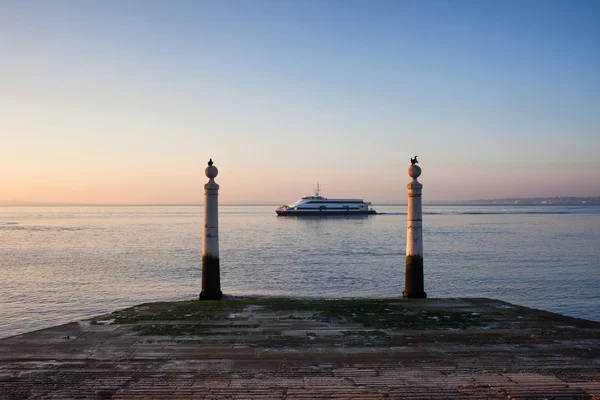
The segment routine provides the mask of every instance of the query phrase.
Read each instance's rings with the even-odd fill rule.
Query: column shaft
[[[418,182],[415,176],[412,182],[407,185],[408,193],[407,228],[406,260],[405,279],[405,289],[403,292],[403,298],[426,298],[427,296],[424,290],[423,259],[422,218],[422,184]]]
[[[204,229],[202,259],[202,290],[200,294],[200,300],[219,300],[223,297],[220,286],[220,271],[219,250],[218,227],[218,193],[219,185],[215,183],[212,176],[209,181],[205,186],[204,219]]]

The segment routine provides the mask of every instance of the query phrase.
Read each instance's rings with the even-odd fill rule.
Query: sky
[[[220,203],[281,204],[292,202],[321,184],[324,197],[361,198],[376,203],[405,203],[410,158],[418,154],[424,201],[454,201],[511,197],[600,196],[600,1],[479,1],[225,0],[219,1],[85,0],[0,0],[0,204],[202,204],[205,166],[210,157],[219,171]]]

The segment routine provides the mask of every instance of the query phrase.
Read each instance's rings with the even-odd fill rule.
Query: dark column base
[[[199,300],[221,300],[223,296],[223,295],[221,291],[215,292],[206,292],[202,291],[199,296]]]
[[[214,256],[206,255],[202,257],[202,290],[199,297],[200,300],[221,300],[223,296],[220,286],[220,266],[219,258]]]
[[[405,291],[402,292],[403,298],[408,299],[414,298],[417,299],[425,299],[427,298],[427,294],[425,292],[415,293],[410,293],[405,290]]]
[[[403,292],[403,298],[427,298],[427,294],[424,291],[423,261],[423,256],[406,256],[405,285],[405,289]]]

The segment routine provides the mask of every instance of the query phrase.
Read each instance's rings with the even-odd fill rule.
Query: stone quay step
[[[148,303],[109,314],[0,340],[0,399],[278,399],[600,399],[600,322],[577,319],[485,298],[427,299],[362,299],[310,300],[275,298],[226,298],[220,301],[192,301]]]

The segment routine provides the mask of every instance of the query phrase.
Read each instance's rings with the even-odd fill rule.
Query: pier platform
[[[0,399],[371,399],[600,399],[600,323],[577,319],[485,298],[469,299],[363,299],[317,300],[226,298],[221,301],[188,301],[145,304],[87,320],[71,323],[0,340]]]

